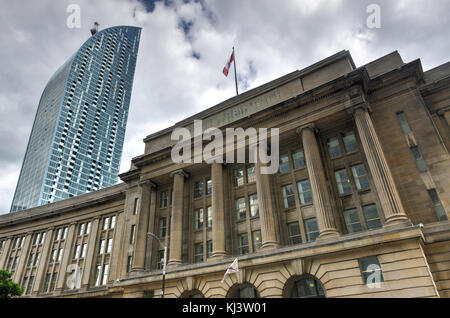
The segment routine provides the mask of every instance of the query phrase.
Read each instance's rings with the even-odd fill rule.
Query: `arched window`
[[[260,298],[259,294],[255,287],[253,285],[249,284],[239,284],[241,285],[236,285],[232,287],[228,293],[227,298]]]
[[[284,297],[289,298],[325,298],[325,293],[322,286],[319,281],[312,276],[305,275],[303,276],[299,276],[291,278],[286,284],[284,295]]]
[[[187,291],[182,294],[180,298],[204,298],[203,294],[198,290],[190,290],[192,291]]]

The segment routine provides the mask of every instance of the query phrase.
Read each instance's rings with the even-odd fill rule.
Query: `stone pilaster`
[[[369,166],[385,218],[385,224],[402,223],[409,220],[405,213],[396,187],[386,159],[382,149],[381,144],[375,130],[366,104],[361,104],[353,109],[354,117],[358,131]]]
[[[94,263],[96,258],[95,252],[97,245],[97,238],[99,227],[100,221],[100,217],[96,217],[92,222],[91,229],[89,235],[87,248],[88,248],[83,268],[81,287],[84,289],[88,287],[91,276],[92,270],[95,270],[96,264]]]
[[[32,295],[35,296],[42,291],[42,284],[45,278],[47,269],[47,263],[48,257],[50,253],[51,245],[53,238],[53,234],[54,228],[50,228],[46,233],[45,238],[42,249],[42,253],[40,259],[36,273],[35,280],[33,287]]]
[[[173,184],[173,194],[172,209],[171,222],[170,245],[170,258],[168,264],[170,266],[174,266],[182,264],[182,241],[183,235],[182,231],[183,225],[183,214],[184,208],[183,204],[184,198],[184,188],[185,180],[188,176],[188,174],[182,170],[174,171],[171,176],[174,179]]]
[[[274,205],[273,194],[271,186],[271,175],[261,173],[261,168],[267,165],[261,162],[260,157],[259,150],[261,146],[254,147],[256,165],[255,163],[257,193],[261,228],[262,244],[261,248],[275,248],[279,246],[279,242],[277,238],[276,223],[276,219]],[[268,151],[265,147],[262,151]]]
[[[317,130],[314,124],[310,124],[298,129],[297,132],[301,135],[304,151],[305,158],[311,186],[313,201],[315,209],[319,231],[319,239],[335,238],[339,236],[339,233],[336,226],[336,222],[333,214],[331,197],[328,188],[322,161],[319,149],[319,145],[315,134]]]
[[[134,256],[132,268],[133,271],[141,271],[145,270],[145,261],[147,241],[147,236],[150,216],[151,194],[153,188],[157,188],[155,184],[149,180],[148,180],[140,184],[141,190],[141,195],[140,212],[139,212],[136,237],[135,251]]]
[[[28,256],[32,238],[32,232],[26,234],[24,244],[21,250],[19,262],[17,268],[12,277],[12,278],[15,282],[20,283],[22,278],[22,275],[25,270],[26,262]]]
[[[212,234],[213,248],[212,257],[223,257],[227,254],[226,251],[226,244],[225,221],[224,198],[224,188],[223,169],[223,165],[219,163],[212,163],[211,168],[212,190]]]
[[[64,289],[66,280],[67,270],[68,267],[71,260],[72,253],[71,253],[74,240],[75,239],[76,223],[71,223],[69,227],[67,236],[64,248],[64,251],[61,264],[60,266],[58,278],[56,285],[56,291],[61,291]]]

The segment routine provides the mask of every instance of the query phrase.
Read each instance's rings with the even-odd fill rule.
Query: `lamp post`
[[[159,238],[154,234],[150,232],[148,232],[147,235],[157,239],[160,244],[164,249],[163,264],[162,283],[161,299],[162,298],[164,298],[165,292],[165,279],[166,273],[167,255],[167,246],[163,244]]]

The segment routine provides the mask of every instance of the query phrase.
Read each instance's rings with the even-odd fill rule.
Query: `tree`
[[[0,298],[10,298],[18,296],[21,296],[23,292],[22,288],[17,284],[11,280],[11,278],[13,274],[11,273],[7,270],[0,270]]]

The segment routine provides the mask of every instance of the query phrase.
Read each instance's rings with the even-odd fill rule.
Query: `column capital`
[[[157,184],[156,184],[149,179],[141,181],[140,180],[139,186],[145,186],[147,185],[151,187],[151,188],[155,188],[155,189],[157,188]]]
[[[182,169],[178,170],[177,170],[171,173],[170,176],[172,178],[176,175],[181,174],[179,175],[185,176],[183,177],[187,179],[187,177],[188,179],[190,175]]]
[[[369,111],[367,112],[372,113],[372,110],[370,106],[367,102],[363,101],[365,102],[360,103],[356,105],[353,105],[347,108],[346,109],[347,113],[350,115],[354,116],[357,110],[360,110],[358,109]]]
[[[312,130],[314,133],[318,133],[319,130],[318,129],[316,124],[314,123],[308,123],[310,124],[303,125],[296,129],[297,134],[301,136],[303,131],[303,130],[308,129]]]

